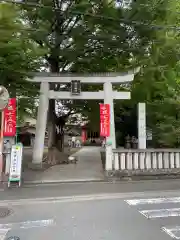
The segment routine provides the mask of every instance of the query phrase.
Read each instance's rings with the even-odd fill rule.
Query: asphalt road
[[[170,237],[160,229],[161,222],[157,221],[155,222],[147,220],[143,215],[133,208],[128,207],[124,199],[103,199],[99,200],[86,200],[82,201],[62,202],[36,203],[32,205],[29,204],[25,205],[21,204],[17,206],[9,206],[13,211],[12,215],[0,221],[1,225],[0,224],[1,229],[9,228],[9,230],[6,235],[6,239],[11,236],[18,236],[22,240],[42,240],[55,239],[70,240],[72,239],[77,240],[81,239],[88,240],[92,239],[97,240],[106,239],[117,240],[121,239],[126,240],[137,240],[142,239],[142,235],[147,240],[157,239],[162,240],[170,239]],[[178,219],[176,219],[176,223],[178,223]]]
[[[67,240],[107,240],[117,240],[121,239],[126,240],[138,240],[143,239],[150,240],[154,239],[163,240],[180,239],[180,190],[168,191],[155,189],[158,191],[147,191],[143,190],[140,192],[132,191],[120,192],[92,193],[88,195],[83,192],[85,194],[54,196],[42,196],[38,198],[33,196],[20,199],[14,198],[14,200],[0,200],[0,213],[5,208],[11,209],[11,214],[4,218],[0,218],[0,239],[7,239],[11,236],[19,236],[21,240],[46,240],[50,239],[54,240],[58,239]],[[48,191],[51,187],[46,186],[44,190]],[[56,191],[60,190],[60,186],[56,186]],[[34,188],[28,188],[32,193]],[[108,188],[115,186],[110,184]],[[6,192],[0,192],[1,196]],[[113,188],[118,188],[118,184],[117,186]],[[2,237],[3,234],[7,236]]]
[[[90,194],[113,193],[121,193],[151,191],[180,190],[180,180],[147,180],[145,181],[136,181],[128,182],[108,183],[98,182],[90,183],[92,182],[82,183],[65,183],[59,184],[27,185],[21,188],[4,189],[0,189],[0,200],[4,200],[9,199],[9,200],[16,199],[32,198],[51,197],[67,196],[80,195]]]

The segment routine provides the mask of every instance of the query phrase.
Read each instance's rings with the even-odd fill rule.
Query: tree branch
[[[70,110],[66,115],[68,117],[75,114],[79,113],[79,111]]]
[[[81,17],[80,16],[76,16],[76,19],[75,19],[73,24],[66,33],[66,35],[69,35],[72,31],[77,23],[80,19]],[[67,28],[68,30],[68,28],[70,24],[73,20],[73,17],[71,18],[70,19],[66,25],[65,27],[64,25],[64,32]]]
[[[61,72],[65,72],[64,71],[66,67],[66,65],[67,67],[69,63],[70,64],[67,60],[62,67],[60,68],[62,68]]]

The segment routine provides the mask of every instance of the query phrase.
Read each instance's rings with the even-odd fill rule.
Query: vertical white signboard
[[[138,148],[141,149],[146,149],[146,107],[145,103],[139,103],[138,106]]]
[[[21,143],[19,143],[14,145],[13,144],[11,151],[11,155],[10,170],[9,175],[8,186],[9,186],[11,182],[18,182],[20,187],[21,181],[21,175],[22,161],[22,157],[23,147]]]

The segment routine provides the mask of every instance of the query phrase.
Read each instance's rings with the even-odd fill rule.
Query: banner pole
[[[4,110],[2,110],[1,115],[1,125],[0,140],[0,180],[2,183],[3,179],[3,145],[4,147],[3,141],[4,133],[3,135],[4,131]]]

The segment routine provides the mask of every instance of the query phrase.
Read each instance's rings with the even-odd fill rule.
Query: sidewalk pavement
[[[104,176],[102,166],[100,154],[100,147],[84,147],[74,154],[71,155],[76,156],[77,156],[78,160],[76,164],[72,163],[68,164],[61,164],[53,166],[49,168],[44,171],[38,171],[27,169],[23,172],[23,182],[26,183],[44,183],[77,182],[99,181],[103,181],[104,180]]]

